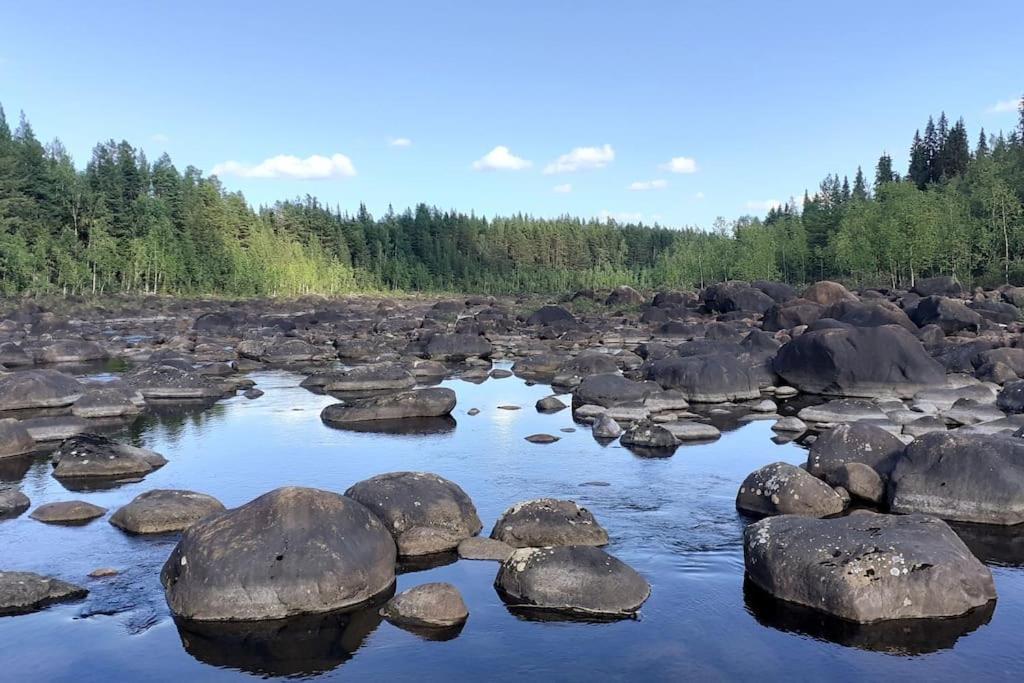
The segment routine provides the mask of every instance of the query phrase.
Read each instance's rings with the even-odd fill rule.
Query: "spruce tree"
[[[874,190],[876,194],[881,186],[887,183],[894,181],[897,177],[893,170],[892,159],[887,153],[883,153],[880,157],[876,165],[874,185]]]
[[[975,158],[984,158],[988,156],[990,152],[985,131],[983,127],[980,131],[978,140],[975,151]]]
[[[919,131],[915,131],[910,153],[910,158],[907,176],[908,180],[916,184],[919,189],[924,189],[928,182],[929,178],[929,157],[925,142],[922,138]]]
[[[861,167],[858,166],[852,190],[852,197],[856,200],[865,200],[868,196],[865,178]]]

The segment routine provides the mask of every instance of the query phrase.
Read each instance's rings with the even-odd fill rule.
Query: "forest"
[[[951,123],[944,113],[913,134],[907,170],[901,174],[888,154],[882,154],[872,173],[828,174],[815,191],[770,210],[766,216],[717,221],[709,229],[686,227],[679,229],[564,216],[548,220],[524,214],[490,218],[423,205],[374,217],[362,205],[352,214],[308,196],[253,208],[240,193],[227,191],[218,180],[189,165],[180,171],[166,154],[151,162],[140,148],[112,140],[97,144],[83,170],[77,167],[59,139],[42,144],[24,114],[13,129],[0,107],[0,293],[102,295],[116,293],[247,296],[287,296],[388,290],[502,293],[556,293],[626,284],[642,287],[694,287],[729,279],[773,279],[798,284],[828,278],[863,286],[900,287],[932,274],[950,274],[969,284],[1024,283],[1024,97],[1017,126],[1007,133],[970,135],[962,119]]]

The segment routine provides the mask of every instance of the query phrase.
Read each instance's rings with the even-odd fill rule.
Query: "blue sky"
[[[12,120],[24,109],[41,139],[60,137],[81,167],[97,140],[126,138],[154,159],[166,150],[180,168],[194,164],[258,204],[309,193],[353,211],[363,200],[374,213],[422,202],[490,215],[509,213],[603,215],[708,227],[715,218],[764,213],[765,202],[799,196],[828,172],[853,173],[859,163],[868,172],[885,149],[903,170],[911,134],[933,112],[965,117],[973,144],[979,127],[1010,130],[1017,115],[1003,103],[1024,93],[1020,2],[618,2],[306,2],[33,2],[7,3],[0,16],[0,100]]]

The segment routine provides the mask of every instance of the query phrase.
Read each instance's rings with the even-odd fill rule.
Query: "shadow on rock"
[[[459,559],[457,552],[453,551],[443,552],[417,556],[400,556],[396,563],[396,574],[403,574],[429,570],[453,564]]]
[[[743,588],[746,610],[763,626],[849,647],[895,655],[921,655],[952,648],[960,638],[987,624],[991,620],[995,607],[995,600],[958,617],[949,618],[896,620],[865,624],[844,620],[810,608],[776,599],[745,579]]]

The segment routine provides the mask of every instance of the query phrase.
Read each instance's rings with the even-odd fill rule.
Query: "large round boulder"
[[[561,321],[570,322],[575,322],[575,317],[567,310],[561,306],[553,305],[545,305],[529,316],[526,321],[526,325],[547,325]]]
[[[637,290],[627,285],[620,285],[611,291],[605,301],[605,306],[633,306],[643,304],[646,300]]]
[[[890,477],[889,500],[891,511],[901,513],[921,512],[950,520],[988,524],[1013,525],[1024,523],[1024,439],[998,434],[963,433],[959,430],[942,432],[930,432],[915,439],[896,460]]]
[[[890,432],[874,424],[863,422],[850,422],[839,424],[821,434],[810,447],[807,462],[807,471],[815,476],[822,477],[833,468],[849,463],[855,462],[867,465],[884,477],[888,477],[895,460],[903,451],[904,443]]]
[[[952,334],[964,330],[971,330],[976,331],[981,328],[982,316],[969,308],[961,302],[940,296],[928,296],[917,303],[910,316],[914,323],[921,327],[932,324],[936,325],[942,329],[945,334]]]
[[[0,376],[0,411],[27,409],[62,407],[70,405],[83,395],[85,388],[71,376],[49,369],[17,371]]]
[[[272,619],[357,607],[391,589],[395,579],[396,545],[382,523],[359,502],[331,492],[301,487],[283,487],[270,492],[238,508],[206,518],[187,529],[163,567],[161,578],[170,611],[182,618],[203,621],[246,621]]]
[[[109,356],[105,349],[95,342],[80,340],[62,340],[53,343],[41,349],[38,355],[39,363],[68,363],[85,362],[105,359]]]
[[[9,418],[0,419],[0,459],[21,455],[32,452],[35,448],[35,441],[27,430],[19,421]]]
[[[53,475],[58,479],[105,478],[114,479],[145,475],[166,463],[166,459],[152,451],[127,444],[117,442],[107,437],[95,434],[81,434],[64,440],[53,454],[54,470]]]
[[[647,364],[645,372],[646,379],[654,381],[663,388],[677,390],[689,401],[705,403],[716,403],[757,398],[760,394],[758,383],[745,366],[733,356],[722,354],[684,357],[670,357]]]
[[[516,548],[573,545],[601,546],[608,544],[608,536],[590,511],[577,505],[574,501],[545,498],[518,503],[505,511],[494,525],[490,537]]]
[[[586,405],[594,405],[609,407],[624,403],[642,400],[651,394],[660,393],[662,387],[652,382],[637,382],[617,374],[609,373],[586,376],[575,389],[573,395],[573,406]]]
[[[472,358],[489,358],[492,352],[492,345],[487,339],[481,336],[462,334],[434,334],[424,346],[424,356],[431,359],[444,361],[459,362]]]
[[[650,595],[650,586],[646,580],[629,566],[600,549],[590,546],[576,545],[544,548],[525,548],[517,550],[502,564],[495,581],[495,587],[504,601],[512,606],[579,615],[585,617],[627,617],[635,614]]]
[[[346,491],[345,495],[363,504],[382,521],[394,538],[401,556],[416,556],[448,551],[457,547],[459,542],[478,533],[482,525],[472,500],[458,485],[435,474],[418,472],[395,472],[375,476],[355,484]]]
[[[790,384],[805,392],[830,395],[871,397],[884,396],[911,397],[921,389],[945,385],[945,369],[927,353],[919,341],[904,329],[894,326],[863,328],[835,328],[806,333],[780,347],[773,364],[774,371]]]
[[[856,301],[857,297],[854,295],[841,284],[833,281],[820,281],[811,285],[802,293],[801,298],[827,307],[842,301]]]
[[[442,417],[450,414],[456,405],[456,396],[454,391],[447,388],[433,387],[372,398],[358,399],[330,405],[324,408],[320,418],[327,424],[345,424],[381,420],[396,420],[414,418]]]
[[[782,462],[777,462],[762,467],[748,475],[739,488],[736,499],[736,508],[742,512],[760,516],[790,514],[814,517],[824,517],[840,513],[846,508],[846,500],[825,482],[813,476],[801,468]]]
[[[142,493],[114,513],[109,520],[111,524],[127,532],[135,534],[154,534],[183,531],[202,519],[225,510],[223,504],[211,496],[187,490],[171,490],[157,489]]]
[[[991,571],[975,557],[955,533],[942,520],[924,515],[894,516],[861,511],[841,518],[817,519],[791,515],[766,518],[747,527],[744,533],[744,557],[747,576],[760,588],[778,598],[856,622],[866,623],[890,620],[957,616],[984,605],[996,597]]]

